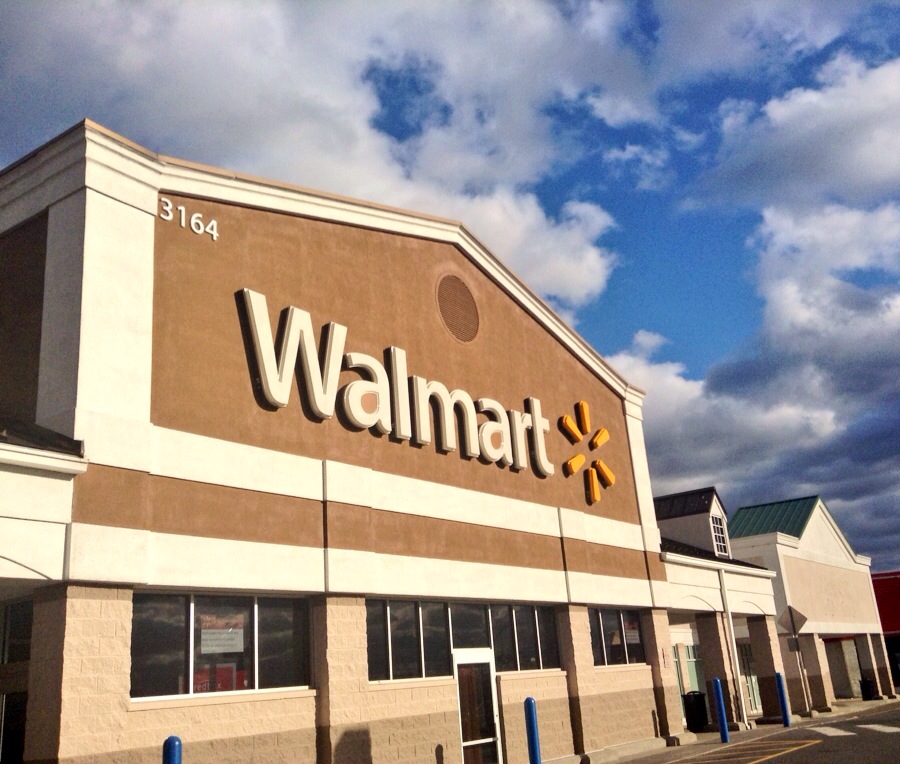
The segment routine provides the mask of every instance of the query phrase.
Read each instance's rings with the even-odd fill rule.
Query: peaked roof
[[[654,498],[655,514],[658,521],[700,514],[709,514],[714,499],[718,498],[714,486],[701,489],[698,489]]]
[[[821,499],[818,495],[807,497],[739,508],[729,522],[729,534],[732,539],[778,532],[800,539],[815,508]]]
[[[46,192],[51,202],[38,195],[41,204],[45,206],[83,187],[85,171],[90,178],[87,186],[100,193],[119,198],[119,177],[123,175],[146,186],[178,194],[296,215],[452,244],[553,337],[622,399],[641,408],[646,392],[628,382],[598,352],[491,252],[460,222],[257,177],[160,154],[143,147],[89,119],[85,119],[0,171],[0,203],[6,201],[4,194],[22,194],[18,186],[31,186],[23,179],[37,167],[57,184]],[[67,170],[76,166],[82,177]],[[26,219],[11,217],[16,222]],[[128,204],[139,205],[134,199]]]

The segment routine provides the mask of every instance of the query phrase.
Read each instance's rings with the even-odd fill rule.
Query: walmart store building
[[[3,761],[157,761],[162,740],[177,733],[188,761],[519,762],[527,759],[522,700],[536,698],[544,760],[578,761],[578,754],[684,733],[668,620],[669,597],[642,433],[642,397],[458,223],[329,196],[158,156],[86,121],[0,173],[0,612],[3,616]]]

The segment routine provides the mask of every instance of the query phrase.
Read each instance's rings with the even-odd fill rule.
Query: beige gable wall
[[[820,503],[814,511],[801,537],[798,549],[799,553],[805,558],[854,570],[858,570],[863,568],[855,554],[841,534]]]
[[[791,604],[810,621],[803,627],[804,632],[834,633],[875,632],[881,631],[871,591],[868,569],[856,571],[790,556],[785,556],[783,560],[785,576],[789,579]]]

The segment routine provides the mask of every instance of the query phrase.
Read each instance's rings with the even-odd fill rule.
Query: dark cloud
[[[656,494],[715,484],[730,511],[740,506],[820,494],[837,519],[854,550],[873,558],[873,567],[880,570],[897,564],[900,535],[900,278],[900,209],[889,203],[870,209],[829,206],[800,211],[768,209],[753,244],[758,254],[758,291],[765,301],[765,321],[754,341],[740,355],[711,367],[704,382],[684,380],[680,366],[652,363],[645,357],[623,355],[616,364],[648,390],[645,420],[650,465]],[[858,279],[851,273],[878,270],[878,279]]]

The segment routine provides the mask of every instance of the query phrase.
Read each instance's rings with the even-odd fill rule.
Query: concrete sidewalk
[[[696,741],[685,745],[665,748],[654,747],[652,751],[638,752],[626,745],[619,752],[614,748],[605,749],[599,759],[592,753],[591,762],[625,762],[645,764],[669,764],[706,753],[722,745],[718,732],[696,733]],[[854,700],[836,700],[830,712],[818,713],[811,718],[792,716],[792,729],[810,725],[823,725],[849,715],[900,705],[900,699],[888,699],[868,701]],[[763,738],[782,732],[785,728],[781,725],[766,724],[757,726],[750,730],[730,732],[731,744]]]

